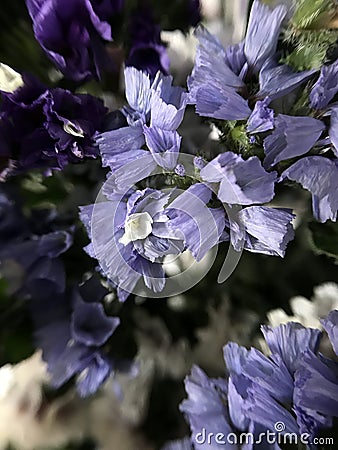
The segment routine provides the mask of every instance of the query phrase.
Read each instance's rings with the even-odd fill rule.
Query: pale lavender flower
[[[337,217],[338,203],[338,162],[336,159],[332,160],[318,156],[310,156],[301,159],[283,172],[282,177],[286,177],[301,184],[303,188],[309,190],[312,195],[312,204],[314,217],[320,222],[324,222],[328,220],[336,221]]]
[[[227,152],[218,156],[201,170],[201,177],[204,181],[220,183],[218,191],[218,198],[223,202],[230,204],[235,204],[248,205],[254,203],[262,203],[270,201],[274,196],[274,186],[277,176],[276,172],[269,173],[264,170],[258,157],[254,156],[244,161],[242,157],[231,152]]]
[[[282,22],[287,12],[285,5],[280,5],[272,9],[258,0],[254,0],[251,10],[245,40],[244,51],[248,64],[256,73],[260,70],[264,62],[275,55]]]
[[[244,241],[244,248],[249,251],[256,253],[261,253],[269,255],[274,255],[284,257],[287,245],[294,237],[294,231],[291,223],[294,217],[290,210],[286,209],[280,209],[261,206],[249,206],[238,212],[236,221],[230,219],[230,227],[233,232],[231,235],[231,241],[234,248],[239,251]]]
[[[263,101],[257,101],[253,110],[247,122],[247,132],[252,133],[259,133],[267,131],[274,128],[274,111],[267,107],[271,101],[270,97],[266,97]]]
[[[326,108],[338,91],[338,86],[337,82],[338,76],[338,61],[336,61],[330,65],[324,65],[321,69],[319,77],[317,81],[310,92],[310,96],[311,106],[316,109],[321,109]]]
[[[291,116],[280,114],[275,119],[275,129],[264,141],[264,151],[266,156],[264,160],[264,167],[269,168],[281,161],[306,154],[312,148],[321,135],[325,127],[324,123],[316,119],[309,117]]]

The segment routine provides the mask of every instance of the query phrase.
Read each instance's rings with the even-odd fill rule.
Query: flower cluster
[[[338,117],[337,106],[334,100],[337,91],[338,61],[322,66],[319,75],[317,69],[298,72],[287,65],[279,62],[279,51],[277,47],[282,25],[288,10],[283,4],[271,9],[258,0],[254,0],[251,11],[246,36],[243,42],[224,49],[218,40],[202,27],[198,28],[196,33],[199,43],[194,69],[188,81],[189,91],[189,103],[194,104],[199,115],[217,120],[215,123],[223,133],[230,130],[230,134],[236,138],[229,143],[236,147],[236,140],[239,152],[246,156],[254,155],[246,161],[248,168],[251,158],[256,159],[256,168],[259,163],[257,155],[263,155],[263,166],[258,173],[252,160],[252,168],[247,170],[255,182],[262,189],[251,201],[265,202],[273,198],[273,184],[287,179],[297,182],[312,194],[314,217],[319,221],[336,220],[338,207],[337,184],[337,143]],[[209,177],[207,181],[221,181],[220,192],[224,197],[222,185],[228,181]],[[212,164],[217,166],[224,155],[213,160]],[[241,158],[237,156],[236,166],[240,172]],[[278,171],[279,177],[272,177]]]
[[[211,379],[196,365],[186,380],[186,390],[189,398],[180,405],[190,425],[194,448],[208,448],[196,440],[196,435],[204,429],[215,436],[220,432],[225,436],[236,433],[248,432],[258,439],[259,433],[266,431],[276,432],[275,424],[283,422],[284,426],[280,433],[293,433],[298,436],[307,434],[309,443],[325,429],[332,427],[334,419],[338,413],[336,395],[338,379],[337,363],[318,352],[321,335],[320,330],[304,327],[294,321],[275,328],[263,325],[262,332],[270,350],[270,355],[266,356],[254,348],[249,350],[234,343],[227,344],[224,348],[224,357],[227,369],[227,378]],[[322,323],[330,339],[335,353],[337,354],[338,310],[333,310]],[[277,443],[265,443],[268,448],[276,448]],[[255,448],[255,439],[245,448]]]
[[[1,178],[4,179],[10,175],[24,172],[33,168],[56,169],[63,169],[67,164],[78,162],[88,157],[93,158],[98,157],[98,150],[93,138],[102,128],[106,110],[101,100],[88,94],[73,94],[69,91],[59,88],[49,89],[30,75],[23,75],[22,84],[15,88],[5,90],[5,86],[2,86],[2,103],[0,111],[1,155],[4,160],[4,166],[1,173]]]

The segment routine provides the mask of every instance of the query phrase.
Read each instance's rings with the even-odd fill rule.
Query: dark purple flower
[[[112,41],[111,27],[106,20],[112,17],[121,6],[121,1],[79,0],[26,0],[27,7],[33,22],[33,27],[36,38],[49,57],[66,76],[77,81],[80,81],[92,76],[99,77],[101,69],[107,65],[108,57],[105,50],[103,41]]]
[[[62,89],[52,89],[49,93],[44,109],[46,117],[45,127],[54,142],[55,147],[54,152],[46,156],[56,157],[58,163],[61,168],[67,164],[73,162],[77,162],[87,157],[96,157],[98,154],[98,149],[94,142],[94,138],[98,131],[102,129],[104,118],[107,110],[104,106],[102,101],[90,95],[84,94],[80,94],[74,95],[70,92]]]
[[[254,203],[262,203],[270,201],[274,196],[274,187],[277,177],[276,172],[269,173],[264,170],[258,157],[254,156],[245,161],[242,157],[231,152],[227,152],[218,156],[201,170],[201,177],[203,181],[220,183],[218,191],[218,198],[223,202],[230,204],[248,205]]]
[[[316,119],[309,117],[291,116],[279,114],[275,119],[275,130],[264,141],[264,151],[266,156],[264,160],[264,167],[269,168],[281,161],[306,154],[312,148],[321,135],[325,127],[324,123]]]
[[[62,230],[56,230],[52,217],[50,223],[42,223],[42,218],[33,216],[29,219],[24,216],[18,204],[4,192],[0,196],[0,229],[1,233],[0,258],[0,272],[7,281],[11,293],[33,295],[37,288],[50,286],[55,293],[63,292],[65,285],[65,270],[59,256],[68,250],[72,244],[72,236],[70,232]]]
[[[187,22],[191,25],[195,27],[201,20],[201,14],[200,7],[201,9],[200,0],[188,0],[188,18]]]
[[[158,71],[168,75],[169,66],[170,62],[165,45],[161,40],[160,33],[160,26],[155,24],[151,12],[148,8],[144,7],[143,9],[139,9],[132,15],[130,27],[131,39],[131,46],[128,57],[125,65],[134,67],[149,74],[153,80]]]
[[[119,319],[115,317],[109,317],[105,315],[102,305],[97,297],[85,301],[77,288],[65,291],[62,295],[45,296],[43,292],[37,293],[31,301],[31,308],[33,320],[35,327],[35,336],[38,347],[42,349],[43,358],[47,363],[53,386],[58,388],[70,379],[75,376],[77,388],[81,396],[87,396],[94,393],[107,378],[113,369],[113,362],[102,352],[101,347],[114,332],[119,324]],[[98,289],[99,296],[102,290]]]
[[[303,188],[309,190],[312,195],[312,204],[314,217],[320,222],[324,222],[328,220],[336,221],[337,217],[338,203],[338,162],[336,159],[332,160],[319,156],[310,156],[301,159],[283,172],[282,177],[286,177],[301,184]]]
[[[7,148],[3,150],[8,154],[7,158],[14,162],[15,168],[10,173],[18,173],[35,168],[50,168],[55,169],[62,168],[70,162],[80,162],[83,158],[97,156],[98,150],[94,142],[95,135],[102,128],[106,110],[101,100],[91,96],[81,94],[75,95],[66,90],[58,89],[48,89],[35,80],[29,77],[24,77],[25,84],[13,93],[3,93],[3,102],[1,106],[1,122]]]

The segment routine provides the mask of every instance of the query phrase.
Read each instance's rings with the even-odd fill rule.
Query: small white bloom
[[[141,239],[145,239],[152,231],[152,226],[153,220],[148,212],[144,212],[140,213],[131,214],[127,219],[125,226],[125,232],[119,242],[125,245],[129,244],[130,242],[135,241]]]
[[[0,90],[8,93],[12,93],[16,90],[24,85],[24,82],[21,75],[10,67],[2,63],[0,63]]]

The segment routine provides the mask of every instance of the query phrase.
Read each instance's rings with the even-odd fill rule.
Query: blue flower
[[[275,119],[275,128],[271,135],[265,138],[264,143],[264,151],[266,156],[264,160],[264,166],[269,168],[281,161],[306,154],[312,148],[319,138],[325,128],[324,123],[316,119],[309,117],[290,116],[279,114]]]
[[[267,131],[274,128],[274,113],[272,109],[268,108],[269,103],[271,101],[269,97],[267,97],[262,101],[257,101],[253,110],[247,122],[247,131],[250,133],[259,133]]]
[[[109,200],[80,208],[80,218],[86,227],[92,242],[85,249],[90,255],[98,260],[105,276],[117,286],[119,298],[123,301],[135,287],[142,277],[145,285],[154,292],[161,292],[165,284],[165,274],[162,266],[164,257],[168,255],[179,255],[186,249],[190,250],[196,260],[200,260],[212,247],[218,243],[225,226],[225,214],[223,210],[210,208],[206,206],[212,196],[212,191],[202,184],[196,184],[173,199],[174,190],[166,192],[148,188],[144,190],[131,190],[126,194],[119,194],[109,185],[109,179],[103,191]]]
[[[281,26],[283,20],[286,15],[286,7],[283,5],[279,5],[272,10],[266,5],[257,0],[254,0],[251,10],[245,39],[244,52],[250,69],[251,68],[258,73],[265,61],[273,57],[275,54]]]
[[[149,161],[149,175],[157,164],[166,169],[172,170],[176,165],[181,139],[176,131],[183,119],[186,103],[186,94],[182,88],[172,86],[172,77],[166,77],[158,73],[152,83],[148,74],[129,66],[125,70],[126,97],[129,105],[121,110],[126,118],[128,125],[101,134],[97,139],[102,158],[103,166],[109,166],[113,172],[129,162],[152,155]],[[146,143],[150,151],[141,149]],[[130,182],[126,179],[125,184]],[[123,169],[121,175],[123,176]]]
[[[218,156],[204,167],[200,173],[203,180],[209,182],[220,183],[217,196],[223,202],[230,204],[234,204],[247,205],[255,203],[262,203],[270,201],[274,196],[274,187],[277,177],[276,172],[269,173],[264,170],[258,157],[254,156],[244,161],[242,157],[231,152],[227,152]]]
[[[273,208],[262,206],[251,206],[242,209],[237,213],[237,217],[230,219],[229,226],[231,230],[231,242],[234,248],[239,251],[242,247],[251,252],[284,257],[287,245],[294,237],[294,231],[291,223],[294,217],[290,210],[279,208]]]
[[[282,177],[286,177],[301,184],[306,189],[310,191],[312,195],[312,204],[314,217],[320,222],[324,222],[328,220],[336,221],[337,217],[338,203],[338,161],[335,159],[331,160],[320,156],[310,156],[301,159],[292,165],[288,169],[283,172]]]
[[[255,439],[261,431],[271,430],[275,432],[299,435],[308,432],[311,438],[318,436],[322,429],[332,426],[332,417],[337,415],[337,403],[335,394],[337,390],[337,363],[320,356],[316,356],[321,335],[321,331],[304,327],[297,323],[289,323],[276,328],[262,327],[263,334],[271,352],[268,357],[252,347],[250,351],[231,342],[224,347],[224,355],[227,371],[227,377],[219,379],[209,379],[201,369],[194,367],[191,374],[185,381],[188,398],[180,405],[189,423],[195,448],[207,449],[211,442],[201,442],[202,430],[214,437],[221,432],[225,437],[243,432],[252,432],[254,442],[248,443],[245,448],[256,448]],[[336,310],[327,319],[328,327],[336,328]],[[279,448],[276,443],[260,442],[266,448]],[[279,430],[274,426],[282,421],[284,425],[284,430]],[[214,448],[221,448],[213,442]],[[230,442],[224,442],[230,448]],[[243,448],[239,443],[238,448]]]
[[[310,93],[310,99],[312,108],[319,109],[323,109],[327,107],[329,103],[333,98],[338,91],[337,81],[338,73],[338,61],[336,61],[330,65],[324,65],[321,69],[321,71],[318,79],[314,85]]]
[[[301,84],[308,80],[317,70],[313,70],[296,73],[287,65],[278,65],[276,61],[276,49],[282,23],[286,13],[286,6],[278,6],[272,10],[258,0],[255,0],[251,10],[247,32],[244,42],[224,49],[218,40],[201,27],[197,28],[196,35],[199,41],[194,67],[191,76],[188,80],[189,94],[189,102],[196,105],[196,110],[199,115],[224,120],[246,120],[252,113],[247,99],[251,100],[250,106],[255,101],[260,101],[268,97],[271,101],[284,96],[294,90]],[[258,120],[257,113],[262,117],[258,124],[249,123],[253,132],[261,132],[271,128],[272,119],[266,108],[260,111],[254,110],[254,114],[249,120]],[[259,74],[259,92],[251,92],[250,81],[255,74]],[[266,120],[267,124],[263,123],[264,114],[267,114]],[[253,131],[258,127],[258,131]],[[260,104],[258,108],[264,105]]]

